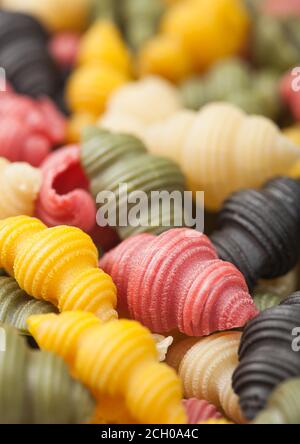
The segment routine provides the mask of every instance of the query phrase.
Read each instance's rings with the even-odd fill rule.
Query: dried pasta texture
[[[0,322],[14,327],[23,333],[28,333],[28,330],[26,322],[29,317],[33,315],[49,313],[58,311],[53,305],[47,302],[34,299],[27,295],[25,291],[22,290],[13,278],[2,276],[0,279]]]
[[[220,257],[233,263],[238,267],[245,277],[250,289],[260,278],[271,279],[283,276],[295,267],[299,259],[300,235],[299,231],[300,213],[300,185],[299,181],[285,177],[281,177],[268,182],[261,190],[249,189],[233,194],[225,203],[219,215],[219,229],[212,236],[212,241],[216,248]]]
[[[131,135],[111,133],[94,127],[89,127],[83,132],[81,152],[81,161],[85,172],[90,181],[92,194],[99,205],[99,210],[97,214],[97,221],[99,225],[106,223],[115,226],[120,237],[124,239],[140,232],[151,232],[157,234],[177,225],[178,218],[181,225],[185,223],[182,195],[185,187],[184,178],[178,166],[168,159],[148,154],[144,145],[140,140]],[[147,203],[143,207],[136,221],[132,224],[130,217],[132,206],[127,201],[125,190],[129,194],[135,193],[139,195],[143,192],[143,198],[147,197]],[[152,199],[150,194],[154,191],[162,192],[164,191],[175,192],[179,198],[175,200],[175,205],[172,209]],[[124,216],[126,220],[122,222],[120,214]],[[105,190],[105,199],[100,195]]]
[[[233,376],[233,385],[235,392],[239,395],[241,408],[246,417],[251,420],[255,418],[260,411],[264,409],[273,390],[281,383],[286,381],[291,378],[298,377],[300,373],[300,355],[293,350],[292,344],[293,338],[292,333],[295,327],[299,327],[300,305],[300,300],[299,293],[296,293],[281,303],[280,306],[272,308],[263,312],[256,318],[248,323],[243,333],[239,353],[239,358],[240,362]]]
[[[41,184],[41,172],[37,169],[32,167],[26,163],[9,163],[5,158],[0,158],[0,187],[1,191],[0,212],[0,219],[4,219],[11,216],[26,215],[30,216],[34,213],[35,203]]]
[[[150,152],[169,157],[177,162],[181,167],[187,178],[191,191],[205,191],[205,204],[208,210],[214,211],[219,210],[223,202],[229,197],[231,193],[247,187],[260,187],[267,180],[281,174],[287,174],[299,159],[300,151],[298,146],[282,134],[272,121],[262,116],[247,115],[238,107],[225,103],[213,103],[205,106],[197,113],[191,111],[181,110],[162,120],[146,126],[142,137]]]
[[[96,221],[96,207],[93,199],[89,192],[89,182],[84,173],[80,163],[80,148],[77,146],[70,146],[59,149],[49,156],[42,166],[42,172],[43,180],[36,207],[36,214],[43,222],[49,226],[64,225],[76,226],[86,232],[90,232],[94,228]]]
[[[203,339],[195,338],[187,339],[180,342],[173,346],[170,350],[167,357],[167,363],[173,367],[178,373],[183,383],[185,397],[195,397],[199,399],[203,399],[213,404],[224,412],[228,417],[236,422],[245,422],[239,407],[238,398],[233,392],[231,384],[232,375],[238,363],[238,350],[241,334],[237,332],[227,332],[225,333],[218,333]]]
[[[136,322],[126,320],[114,321],[102,324],[96,317],[89,313],[75,312],[71,312],[58,315],[49,315],[33,316],[29,321],[29,329],[40,346],[44,349],[55,352],[64,357],[71,369],[73,374],[89,388],[98,401],[98,415],[108,422],[117,422],[124,421],[124,414],[127,413],[127,421],[133,419],[140,423],[152,423],[173,424],[186,422],[186,415],[181,401],[182,393],[180,381],[175,372],[165,364],[158,363],[158,355],[154,341],[149,331]]]
[[[0,351],[0,424],[77,424],[85,422],[92,416],[95,406],[94,401],[86,388],[70,376],[66,365],[61,358],[51,353],[31,350],[27,347],[24,339],[20,337],[15,329],[0,324],[5,333],[6,346],[4,351]]]
[[[172,229],[157,237],[147,234],[143,234],[126,240],[113,250],[105,255],[100,262],[101,267],[111,275],[118,288],[118,305],[121,310],[129,311],[131,317],[141,322],[154,332],[161,333],[177,330],[191,336],[203,336],[219,330],[224,330],[244,326],[246,322],[258,313],[249,294],[243,277],[233,265],[219,260],[212,245],[207,237],[194,230],[188,229]]]
[[[0,266],[6,270],[11,276],[15,278],[21,288],[34,298],[47,301],[58,307],[60,311],[73,310],[86,310],[94,313],[103,320],[107,320],[118,317],[114,309],[116,302],[116,289],[110,277],[98,268],[98,252],[90,237],[78,228],[63,226],[47,228],[40,220],[24,216],[0,220]]]

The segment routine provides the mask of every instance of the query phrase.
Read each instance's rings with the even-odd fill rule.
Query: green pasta
[[[254,424],[300,424],[300,378],[295,378],[283,383],[277,387],[270,397],[266,408],[255,418]]]
[[[279,295],[275,293],[267,293],[263,294],[258,294],[253,297],[255,304],[260,311],[263,311],[273,307],[277,305],[279,305],[283,298]]]
[[[181,87],[181,94],[185,106],[191,109],[197,110],[209,102],[220,101],[225,101],[238,106],[246,112],[250,114],[258,114],[273,118],[277,117],[280,110],[280,103],[278,91],[278,87],[279,77],[271,71],[265,70],[258,72],[251,70],[249,65],[243,61],[235,58],[231,58],[224,61],[219,62],[204,76],[193,77],[184,82]]]
[[[119,189],[119,184],[127,184],[127,194],[143,191],[147,196],[147,205],[150,205],[150,196],[152,191],[177,191],[182,195],[185,188],[185,180],[178,166],[170,160],[157,156],[148,154],[145,147],[141,141],[135,137],[130,135],[113,133],[93,127],[89,127],[84,130],[81,154],[81,160],[85,171],[91,182],[91,189],[93,196],[97,200],[98,193],[104,190],[113,192],[106,207],[113,209],[116,207],[117,216],[125,213],[127,217],[132,207]],[[181,215],[181,223],[184,222],[182,203],[175,210],[171,205],[171,212],[169,206],[162,206],[160,201],[148,207],[148,211],[143,212],[145,219],[141,215],[139,226],[135,227],[131,224],[124,226],[116,224],[119,236],[123,239],[142,232],[149,232],[157,235],[175,225],[174,214]]]
[[[56,424],[75,424],[89,421],[95,409],[94,401],[87,390],[78,382],[72,379],[63,360],[51,353],[31,350],[26,344],[24,339],[11,327],[0,324],[2,333],[1,337],[4,338],[4,351],[0,351],[0,424],[45,424],[49,423]]]
[[[26,321],[31,315],[44,313],[57,312],[57,309],[51,304],[41,300],[34,299],[27,295],[27,293],[21,289],[13,278],[2,276],[0,279],[0,322],[13,326],[23,333],[28,333]]]
[[[145,42],[155,34],[158,28],[159,22],[165,8],[164,5],[163,0],[123,0],[121,8],[123,7],[123,19],[127,40],[134,49],[137,49],[142,46]]]

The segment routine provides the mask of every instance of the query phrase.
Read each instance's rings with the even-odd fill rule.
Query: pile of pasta
[[[177,424],[212,425],[300,423],[300,279],[300,107],[297,72],[293,65],[300,60],[299,7],[291,0],[66,0],[1,0],[0,17],[0,77],[0,424]],[[141,194],[145,200],[137,212],[135,205]],[[199,214],[204,218],[203,231],[197,225]],[[161,201],[166,194],[173,202],[165,206]]]

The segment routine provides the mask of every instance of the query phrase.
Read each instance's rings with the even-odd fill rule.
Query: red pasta
[[[57,109],[53,102],[48,98],[43,98],[36,100],[26,96],[16,94],[10,90],[1,94],[0,109],[0,156],[5,157],[11,161],[25,161],[34,166],[39,166],[47,156],[53,146],[63,142],[65,135],[65,118]]]
[[[222,417],[221,413],[217,409],[215,406],[204,400],[199,400],[196,398],[192,398],[183,400],[183,404],[184,404],[188,419],[188,424],[197,424],[204,421],[211,419],[218,419]]]
[[[292,71],[286,74],[281,83],[281,96],[283,100],[288,106],[295,119],[300,122],[300,69]]]
[[[190,229],[172,229],[157,237],[147,234],[143,234],[126,240],[108,254],[100,261],[100,265],[107,273],[111,275],[118,289],[118,305],[121,310],[129,311],[131,317],[139,321],[156,333],[163,333],[176,329],[190,336],[204,336],[216,331],[227,330],[237,327],[241,327],[258,313],[250,296],[244,278],[234,265],[218,259],[216,252],[210,241],[205,235]]]
[[[94,200],[88,191],[89,183],[80,165],[80,155],[78,146],[72,145],[61,149],[55,152],[43,163],[42,168],[43,180],[39,196],[36,207],[36,214],[43,222],[49,226],[64,225],[70,225],[78,227],[84,231],[89,232],[94,228],[96,221],[96,208]]]

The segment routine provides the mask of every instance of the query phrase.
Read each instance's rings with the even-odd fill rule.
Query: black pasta
[[[240,404],[245,417],[249,419],[254,419],[261,410],[264,409],[269,398],[274,389],[281,383],[289,379],[300,376],[300,354],[293,351],[293,330],[300,326],[300,291],[289,297],[278,306],[265,311],[248,323],[243,333],[239,351],[239,358],[240,362],[233,376],[233,388],[240,398]]]
[[[300,249],[300,181],[285,177],[281,177],[268,182],[262,190],[249,189],[233,194],[225,203],[219,217],[219,223],[220,229],[212,235],[212,240],[221,259],[231,262],[236,265],[243,274],[250,288],[254,286],[258,279],[263,278],[270,279],[284,275],[294,267],[299,259]]]
[[[48,51],[47,44],[48,37],[46,32],[38,21],[32,17],[24,14],[4,11],[0,11],[0,66],[5,69],[7,78],[18,92],[36,97],[42,95],[53,96],[58,88],[59,82],[59,73]]]

